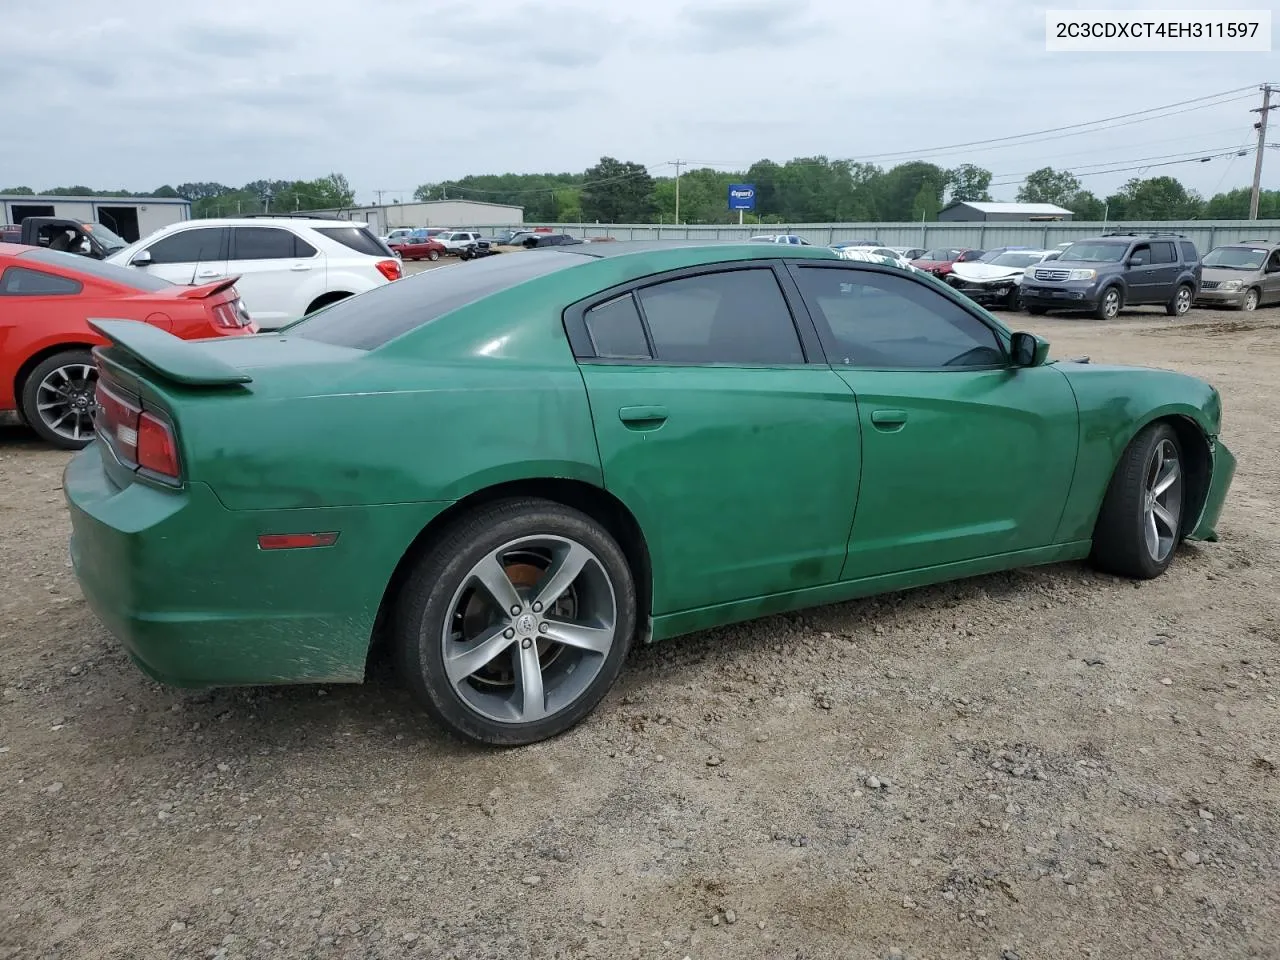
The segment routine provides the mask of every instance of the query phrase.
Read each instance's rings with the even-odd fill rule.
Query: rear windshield
[[[368,255],[386,257],[392,255],[391,251],[375,236],[365,227],[324,227],[315,228],[316,232],[336,241],[349,248]]]
[[[361,295],[340,301],[287,328],[291,334],[335,346],[371,350],[461,307],[526,281],[572,266],[587,262],[587,258],[560,251],[548,250],[505,254],[437,269],[388,283]]]
[[[21,255],[27,260],[36,261],[71,270],[139,291],[154,292],[173,287],[172,283],[139,269],[120,266],[78,255],[38,247]]]

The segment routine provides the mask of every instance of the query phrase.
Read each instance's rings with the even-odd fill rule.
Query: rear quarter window
[[[1195,262],[1199,260],[1199,255],[1193,241],[1180,241],[1180,247],[1183,259],[1187,262]]]
[[[360,253],[374,256],[385,257],[393,255],[389,248],[384,244],[366,228],[356,227],[316,228],[315,232]],[[421,236],[415,232],[414,237]]]
[[[360,295],[342,300],[287,328],[290,334],[332,345],[370,351],[410,331],[423,326],[454,310],[519,284],[588,261],[574,254],[557,251],[530,251],[481,259],[472,263],[449,266],[391,282]]]

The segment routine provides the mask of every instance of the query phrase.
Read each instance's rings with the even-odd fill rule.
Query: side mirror
[[[150,252],[145,249],[136,254],[130,261],[130,265],[140,267],[146,266],[150,264],[152,259]]]
[[[1014,367],[1036,367],[1044,364],[1048,356],[1050,344],[1045,340],[1029,332],[1019,331],[1012,334],[1011,350]]]
[[[1136,255],[1130,257],[1127,261],[1128,266],[1133,267],[1145,265],[1146,259],[1141,255]]]

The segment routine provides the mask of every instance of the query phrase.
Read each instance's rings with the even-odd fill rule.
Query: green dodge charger
[[[1182,373],[1049,359],[1047,342],[1001,322],[942,283],[879,258],[845,260],[822,248],[653,242],[576,245],[496,257],[425,273],[335,304],[276,333],[191,343],[139,322],[94,320],[111,345],[97,350],[97,439],[66,468],[74,567],[91,607],[152,678],[182,686],[362,681],[375,636],[389,640],[401,677],[427,711],[453,734],[487,744],[526,744],[563,732],[592,711],[615,681],[632,646],[749,618],[1016,567],[1085,558],[1116,575],[1150,579],[1166,570],[1183,538],[1211,540],[1236,463],[1220,439],[1220,395],[1208,384]]]

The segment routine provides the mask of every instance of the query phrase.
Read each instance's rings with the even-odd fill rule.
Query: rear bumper
[[[1218,540],[1217,528],[1224,503],[1236,470],[1236,459],[1226,446],[1219,441],[1214,444],[1212,473],[1209,491],[1199,518],[1187,539],[1213,542]]]
[[[361,680],[375,620],[390,575],[414,536],[444,504],[395,505],[382,507],[247,511],[227,510],[207,485],[189,482],[182,491],[159,490],[139,482],[119,489],[104,473],[100,443],[95,442],[75,456],[64,471],[64,488],[72,523],[70,550],[73,567],[89,606],[147,674],[161,682],[184,687]],[[257,549],[257,537],[263,533],[313,532],[341,530],[338,543],[328,548],[268,551]],[[422,522],[399,533],[396,526]]]

